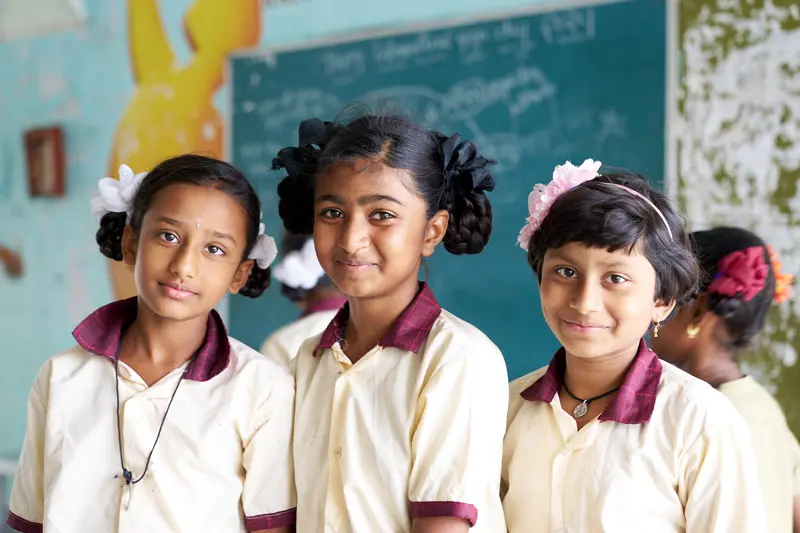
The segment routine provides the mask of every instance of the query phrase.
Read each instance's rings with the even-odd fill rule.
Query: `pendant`
[[[573,416],[576,418],[580,418],[584,416],[588,411],[588,406],[586,401],[584,401],[574,408],[573,412]]]

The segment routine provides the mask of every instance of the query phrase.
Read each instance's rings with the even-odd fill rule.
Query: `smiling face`
[[[137,237],[131,226],[126,227],[123,237],[123,261],[134,266],[134,277],[140,301],[157,315],[172,320],[185,320],[205,315],[218,304],[227,291],[235,293],[245,284],[253,261],[242,261],[246,247],[248,224],[247,214],[232,196],[213,188],[175,183],[157,193],[150,207],[144,216]]]
[[[584,359],[596,359],[634,353],[651,323],[664,321],[673,307],[655,301],[656,273],[649,261],[635,249],[629,253],[625,250],[618,250],[613,253],[601,248],[591,248],[579,242],[571,242],[559,248],[546,250],[541,271],[540,295],[544,317],[553,332],[570,355]]]
[[[392,168],[365,160],[360,160],[354,163],[335,164],[317,179],[315,189],[315,209],[314,240],[318,258],[324,270],[346,296],[358,298],[371,298],[390,295],[399,288],[416,285],[421,258],[430,256],[445,234],[448,218],[447,211],[438,211],[430,220],[427,215],[428,207],[423,199],[416,194],[413,179],[407,171]]]

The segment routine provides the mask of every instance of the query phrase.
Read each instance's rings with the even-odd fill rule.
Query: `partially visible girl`
[[[588,160],[577,168],[569,163],[556,168],[550,185],[537,185],[529,199],[529,218],[518,239],[538,280],[543,316],[562,346],[548,366],[512,382],[503,467],[504,505],[509,533],[567,532],[594,533],[761,533],[766,531],[763,506],[746,426],[729,402],[705,383],[658,359],[642,340],[648,330],[658,337],[661,323],[695,292],[699,271],[684,224],[666,198],[637,175],[599,173],[600,163]]]
[[[740,356],[763,328],[773,301],[781,302],[788,298],[792,277],[779,271],[780,264],[764,241],[750,231],[734,227],[720,227],[694,233],[695,251],[704,273],[702,286],[691,304],[683,309],[662,328],[659,337],[651,340],[651,345],[661,357],[712,385],[729,399],[746,421],[753,441],[770,533],[789,533],[800,530],[800,524],[793,518],[800,513],[800,446],[788,426],[781,407],[769,393],[751,377],[745,375],[739,366]]]
[[[425,129],[403,117],[369,115],[342,126],[309,119],[300,125],[300,146],[281,150],[274,166],[286,169],[287,177],[279,184],[280,213],[289,232],[313,235],[321,267],[349,300],[324,331],[304,343],[294,361],[297,384],[294,451],[298,496],[298,531],[426,533],[506,532],[498,488],[508,396],[507,372],[501,352],[481,331],[441,308],[427,283],[419,283],[420,263],[442,243],[453,254],[474,254],[483,251],[491,231],[491,208],[485,193],[495,187],[489,164],[473,143]]]
[[[273,277],[282,283],[281,293],[301,308],[301,315],[297,320],[273,332],[262,344],[261,353],[283,364],[288,366],[297,354],[302,343],[307,339],[323,331],[346,301],[344,296],[325,273],[318,260],[312,237],[286,234],[282,244],[283,259],[272,272]]]
[[[133,267],[138,296],[97,309],[72,332],[78,345],[48,359],[39,373],[30,394],[26,434],[10,501],[9,526],[22,533],[89,532],[288,532],[296,517],[291,455],[293,379],[286,369],[227,336],[222,319],[213,309],[228,292],[257,298],[269,285],[269,267],[276,254],[275,241],[263,234],[259,199],[246,179],[228,163],[186,154],[163,162],[148,174],[135,175],[126,165],[120,168],[120,181],[104,178],[92,206],[101,223],[96,238],[102,254]]]

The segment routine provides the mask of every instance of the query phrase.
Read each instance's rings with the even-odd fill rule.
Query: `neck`
[[[564,381],[572,394],[582,399],[589,399],[606,393],[620,386],[630,365],[637,354],[638,344],[636,346],[615,354],[595,359],[585,359],[577,357],[567,352],[566,357],[566,367]]]
[[[121,358],[146,362],[156,368],[176,368],[190,359],[203,343],[207,328],[207,316],[201,316],[187,321],[174,321],[165,319],[152,312],[143,301],[139,299],[136,319],[124,334]]]
[[[349,316],[345,336],[348,348],[348,355],[354,362],[379,343],[382,338],[388,333],[397,319],[413,300],[419,289],[419,283],[415,277],[411,282],[404,284],[390,294],[375,298],[348,298],[349,306]]]
[[[722,384],[742,378],[743,374],[735,361],[732,353],[726,350],[720,348],[712,351],[707,351],[702,354],[695,355],[690,360],[686,370],[694,376],[707,382],[715,388]]]

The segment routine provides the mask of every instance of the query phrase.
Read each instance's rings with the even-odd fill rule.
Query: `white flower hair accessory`
[[[293,251],[286,255],[284,259],[276,267],[273,274],[276,279],[285,285],[297,289],[309,290],[314,288],[317,284],[319,280],[325,273],[318,260],[315,249],[313,239],[309,238],[300,250]]]
[[[258,236],[248,257],[248,259],[254,260],[259,268],[266,270],[274,261],[278,254],[277,246],[274,239],[265,233],[265,224],[260,221],[259,226]],[[263,210],[260,216],[260,220],[263,219]]]
[[[520,232],[518,238],[518,243],[520,247],[527,251],[530,239],[541,224],[555,201],[559,196],[577,186],[598,176],[598,171],[603,163],[588,158],[577,168],[570,162],[555,167],[552,180],[549,184],[536,184],[528,198],[529,215],[526,219],[527,223]]]
[[[98,195],[91,199],[91,209],[94,216],[99,220],[107,213],[126,213],[129,219],[132,211],[134,199],[141,183],[148,173],[144,172],[135,174],[129,166],[122,164],[119,168],[119,180],[106,176],[98,182]]]

